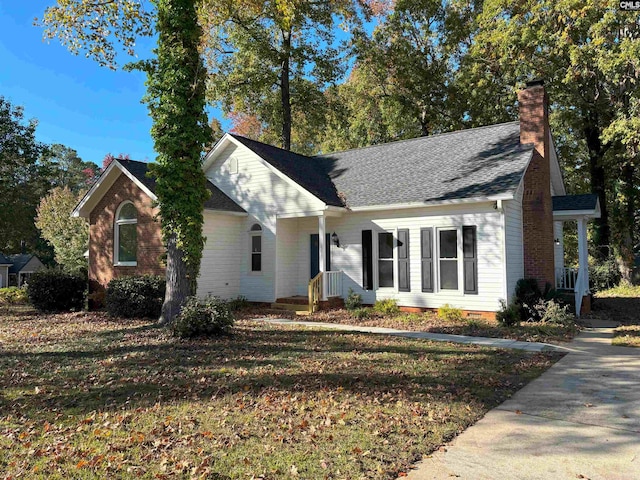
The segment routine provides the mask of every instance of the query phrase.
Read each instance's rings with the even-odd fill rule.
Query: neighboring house
[[[46,267],[44,265],[37,256],[30,254],[17,254],[15,255],[9,255],[8,257],[11,263],[8,273],[9,275],[9,285],[21,287],[22,286],[29,281],[30,275]]]
[[[44,267],[44,266],[37,256],[29,254],[6,255],[0,254],[0,288],[11,286],[22,286],[27,282],[31,275]]]
[[[518,278],[536,278],[541,286],[548,284],[575,291],[578,308],[588,290],[586,221],[600,215],[596,196],[567,196],[548,123],[546,94],[542,82],[533,82],[519,94],[520,121],[407,140],[314,157],[303,156],[236,135],[225,134],[202,163],[212,194],[204,210],[205,243],[197,294],[213,294],[228,298],[242,295],[250,301],[268,302],[295,297],[345,298],[350,288],[362,295],[364,303],[371,304],[380,299],[395,298],[400,306],[427,309],[449,304],[474,315],[493,315],[502,300],[512,297]],[[146,176],[146,164],[119,159],[113,162],[74,210],[74,214],[90,220],[89,274],[93,291],[100,291],[112,277],[134,273],[162,273],[162,244],[158,223],[153,219],[154,181]],[[578,222],[581,267],[575,271],[563,266],[562,223],[569,220]]]
[[[0,288],[5,288],[9,286],[9,267],[11,266],[11,262],[7,257],[0,253]]]

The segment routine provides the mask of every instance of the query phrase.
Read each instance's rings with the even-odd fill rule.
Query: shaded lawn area
[[[445,320],[438,317],[435,313],[427,312],[422,314],[412,313],[401,313],[397,315],[384,315],[373,313],[367,318],[357,318],[350,312],[344,309],[317,312],[307,317],[296,317],[295,312],[258,309],[248,309],[240,313],[246,318],[272,317],[291,318],[302,320],[337,323],[352,325],[381,327],[415,331],[496,338],[505,338],[524,341],[549,343],[568,342],[580,331],[577,325],[563,325],[540,322],[523,322],[517,326],[507,327],[500,325],[497,321],[479,318],[466,318],[458,320]]]
[[[239,322],[228,337],[195,341],[178,341],[148,322],[113,320],[100,313],[39,315],[27,309],[0,309],[0,465],[0,472],[11,478],[212,478],[216,479],[259,478],[271,479],[292,478],[394,478],[417,460],[450,439],[554,363],[559,354],[531,354],[398,338]]]
[[[628,325],[626,326],[622,326],[614,330],[614,337],[612,341],[613,345],[621,346],[634,347],[640,347],[640,325]]]
[[[597,292],[593,304],[593,311],[591,315],[596,318],[618,322],[622,325],[614,330],[614,337],[611,344],[619,346],[640,347],[640,286],[634,286],[626,284],[622,284],[614,288]]]

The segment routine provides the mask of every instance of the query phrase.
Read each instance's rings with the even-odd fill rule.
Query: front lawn
[[[518,326],[507,327],[500,325],[497,321],[480,318],[465,318],[458,320],[445,320],[430,312],[421,314],[413,313],[402,313],[395,315],[383,315],[371,312],[367,318],[357,318],[354,313],[344,309],[317,312],[308,317],[300,317],[296,319],[324,322],[347,324],[351,325],[383,327],[405,330],[496,338],[507,338],[517,340],[535,342],[569,342],[580,331],[575,324],[565,325],[541,322],[523,322]],[[247,318],[272,317],[295,318],[294,312],[253,309],[241,312]]]
[[[614,330],[614,337],[611,344],[618,346],[636,347],[640,347],[640,325],[629,325],[619,327]]]
[[[7,478],[167,478],[272,478],[393,478],[472,423],[558,360],[558,354],[532,354],[380,336],[268,325],[250,321],[239,321],[232,335],[223,338],[185,342],[175,340],[148,322],[114,320],[97,313],[39,315],[27,309],[0,310],[0,469]]]

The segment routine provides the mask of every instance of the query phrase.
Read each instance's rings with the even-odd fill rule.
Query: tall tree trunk
[[[637,194],[634,183],[635,167],[629,160],[622,168],[622,180],[623,184],[621,190],[624,196],[625,204],[622,210],[623,214],[623,218],[620,247],[620,256],[618,263],[623,281],[631,282],[634,263],[634,254],[635,212],[636,203],[635,198]]]
[[[179,314],[182,306],[185,302],[187,297],[194,294],[193,289],[193,282],[190,275],[188,266],[183,259],[184,253],[176,246],[176,237],[174,233],[167,241],[166,289],[165,297],[159,321],[162,324],[168,324]]]
[[[282,119],[282,148],[286,150],[291,150],[291,138],[292,120],[291,111],[290,88],[290,64],[291,42],[291,31],[282,31],[283,41],[283,47],[280,84],[281,86],[281,105],[283,118]]]
[[[427,118],[427,114],[426,109],[422,109],[420,113],[419,118],[421,129],[421,136],[425,137],[429,135],[429,119]]]
[[[591,192],[598,195],[601,212],[601,217],[594,220],[593,239],[596,246],[596,250],[597,254],[601,259],[606,257],[610,252],[610,232],[608,212],[606,197],[606,175],[603,163],[604,150],[600,138],[600,130],[596,125],[594,119],[590,118],[590,122],[584,129],[585,137],[588,149],[591,186]]]

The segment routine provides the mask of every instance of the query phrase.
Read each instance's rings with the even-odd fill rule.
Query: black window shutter
[[[372,230],[362,230],[362,249],[363,271],[363,288],[366,290],[373,290],[373,259],[372,236]]]
[[[398,229],[398,271],[399,291],[407,292],[411,291],[410,284],[410,266],[409,253],[410,255],[409,246],[409,229]]]
[[[421,228],[421,260],[422,282],[422,292],[433,292],[433,228]]]
[[[464,279],[464,294],[478,294],[477,277],[477,245],[476,226],[463,226],[463,245]]]

